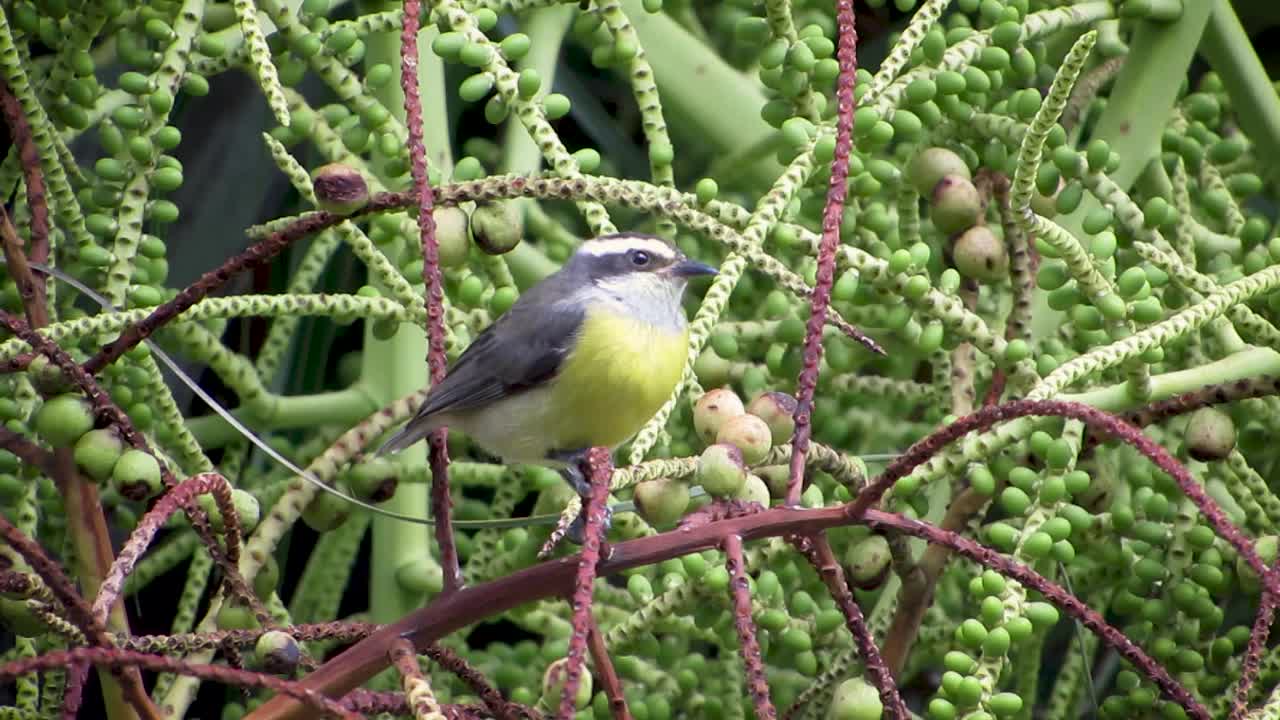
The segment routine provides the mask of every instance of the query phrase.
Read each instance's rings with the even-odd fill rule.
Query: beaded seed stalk
[[[1268,638],[1280,593],[1280,340],[1280,101],[1265,33],[1280,20],[1272,3],[1218,0],[406,0],[9,0],[0,4],[0,192],[0,718],[466,718],[902,720],[1280,718],[1280,655]],[[676,391],[650,422],[614,454],[596,447],[583,462],[588,499],[546,469],[503,465],[451,431],[387,459],[372,455],[475,336],[590,237],[620,230],[656,233],[721,273],[688,294],[688,365]],[[566,541],[568,523],[582,516],[581,546]]]

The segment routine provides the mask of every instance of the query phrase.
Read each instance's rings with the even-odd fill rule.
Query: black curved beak
[[[685,278],[699,276],[718,274],[718,269],[708,264],[692,260],[685,259],[673,266],[671,270],[671,274],[676,276]]]

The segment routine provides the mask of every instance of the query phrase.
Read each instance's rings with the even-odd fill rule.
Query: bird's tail
[[[411,446],[425,437],[440,426],[439,418],[432,416],[419,416],[414,417],[400,430],[380,446],[375,453],[375,457],[398,452]]]

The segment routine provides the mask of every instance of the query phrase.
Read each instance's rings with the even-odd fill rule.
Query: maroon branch
[[[413,646],[408,640],[400,639],[392,644],[389,653],[389,658],[397,671],[401,676],[406,700],[409,704],[415,717],[420,718],[427,718],[436,708],[429,698],[412,693],[414,686],[420,683],[426,683],[426,679],[420,669]]]
[[[732,595],[735,627],[738,636],[747,678],[748,690],[755,708],[755,717],[759,720],[772,720],[778,716],[771,700],[756,628],[752,615],[751,599],[748,579],[746,574],[742,538],[734,533],[724,538],[723,548],[726,555],[726,568],[730,574],[730,587]]]
[[[26,352],[6,360],[0,361],[0,375],[25,371],[36,356],[36,353]]]
[[[62,698],[63,720],[74,720],[75,710],[82,704],[84,687],[86,683],[90,664],[82,662],[69,666],[66,671],[66,685]]]
[[[0,109],[10,130],[11,138],[18,151],[23,170],[27,201],[31,216],[29,258],[23,254],[16,234],[6,215],[3,222],[6,227],[5,254],[18,287],[28,319],[33,327],[42,327],[48,323],[44,284],[35,280],[27,264],[27,259],[40,263],[47,262],[49,255],[49,212],[38,149],[34,141],[30,127],[18,101],[7,84],[0,80]]]
[[[404,0],[401,40],[401,81],[404,97],[412,175],[418,202],[417,215],[423,259],[423,280],[427,293],[427,325],[428,345],[427,360],[432,386],[442,381],[446,373],[443,285],[439,262],[439,252],[433,215],[434,195],[428,175],[426,153],[423,140],[422,111],[419,94],[417,66],[418,62],[417,38],[421,9],[420,0]],[[463,586],[463,579],[453,533],[448,467],[447,428],[441,427],[428,436],[428,448],[432,482],[431,499],[436,539],[440,548],[443,571],[443,592],[449,594]]]
[[[171,654],[190,653],[225,648],[244,648],[254,645],[263,634],[272,629],[264,628],[213,631],[206,633],[184,633],[167,635],[137,636],[121,639],[121,646],[127,649],[154,654]],[[286,632],[299,642],[329,641],[342,643],[360,640],[375,631],[379,626],[375,624],[343,621],[289,625]]]
[[[632,720],[625,698],[621,681],[611,660],[604,637],[592,616],[589,628],[588,644],[596,670],[600,678],[600,682],[614,720]]]
[[[1277,598],[1274,593],[1264,590],[1261,596],[1260,603],[1251,632],[1229,716],[1230,720],[1238,720],[1247,712],[1249,691],[1259,672],[1262,653],[1266,647],[1269,630],[1274,618]]]
[[[499,691],[489,683],[481,672],[451,650],[439,645],[433,644],[423,648],[422,653],[463,681],[498,720],[515,720],[520,717],[536,718],[541,716],[532,710],[519,704],[504,699]]]
[[[1165,697],[1181,706],[1189,716],[1203,720],[1209,720],[1210,716],[1207,710],[1159,664],[1119,630],[1106,622],[1100,614],[1061,587],[1025,565],[960,535],[901,515],[868,509],[864,518],[873,529],[890,529],[937,544],[945,545],[953,551],[1013,579],[1039,593],[1097,635],[1103,642],[1136,667],[1157,685]]]
[[[115,426],[121,436],[131,447],[154,455],[142,434],[138,432],[129,417],[114,403],[89,371],[75,362],[71,356],[50,339],[34,331],[20,319],[0,310],[0,324],[50,360],[88,399],[98,420]],[[263,625],[271,625],[270,616],[247,585],[235,564],[218,545],[209,526],[207,514],[197,505],[189,501],[183,508],[189,520],[223,573],[224,581],[232,592],[249,606]],[[160,460],[162,482],[168,490],[178,484],[170,469]],[[93,506],[100,515],[100,506],[96,502],[96,490],[90,492],[91,485],[87,485],[84,490],[92,494]],[[223,519],[229,525],[236,522],[235,515]],[[112,562],[109,558],[103,566]],[[111,548],[108,541],[104,547]]]
[[[384,625],[300,681],[307,688],[334,697],[348,693],[386,667],[387,649],[397,638],[407,637],[420,649],[481,620],[536,601],[567,594],[574,587],[579,558],[571,556],[543,562],[481,585],[471,586],[414,611],[394,623]],[[611,545],[609,556],[599,562],[598,575],[605,576],[722,546],[726,536],[736,533],[746,542],[772,537],[811,535],[857,522],[848,505],[809,509],[778,507]],[[954,534],[937,531],[938,538],[954,550],[1040,590],[1057,603],[1066,593],[1024,566]],[[299,720],[308,716],[296,702],[277,696],[248,715],[247,720]],[[919,536],[937,528],[877,511],[863,511],[859,516],[868,523]],[[1115,640],[1124,636],[1094,613],[1085,625],[1100,635],[1105,643],[1117,647]],[[1139,657],[1133,662],[1139,669],[1156,664],[1129,642],[1125,657]],[[1077,600],[1066,612],[1075,616],[1084,605]]]
[[[59,564],[47,555],[40,546],[0,514],[0,538],[18,553],[41,579],[64,608],[66,618],[79,629],[90,642],[109,647],[113,645],[112,638],[103,624],[97,621],[88,605],[76,590],[73,581],[66,576]]]
[[[8,428],[0,426],[0,448],[13,454],[22,461],[39,469],[45,474],[52,477],[54,473],[54,458],[52,454]]]
[[[240,537],[240,528],[231,495],[231,486],[224,477],[216,473],[203,473],[189,478],[176,485],[161,497],[139,521],[115,560],[103,581],[93,605],[94,616],[103,623],[110,607],[116,602],[125,580],[161,528],[171,516],[193,502],[194,498],[207,493],[212,494],[223,520],[228,563],[238,564]]]
[[[355,712],[364,717],[378,716],[385,713],[395,716],[407,715],[412,713],[403,692],[384,692],[358,689],[343,697],[339,704],[345,709]],[[470,705],[443,704],[439,707],[447,720],[484,720],[488,717],[483,709]]]
[[[565,665],[565,680],[557,717],[561,720],[570,720],[574,715],[574,704],[584,665],[589,627],[594,621],[592,617],[593,584],[597,576],[605,530],[605,514],[612,470],[612,462],[608,448],[596,447],[587,452],[585,462],[590,480],[591,492],[585,504],[584,542],[577,568],[571,602],[573,612],[571,637]]]
[[[744,542],[769,537],[813,534],[863,521],[920,537],[930,533],[953,550],[1017,579],[1054,600],[1152,678],[1174,700],[1193,710],[1191,715],[1207,717],[1189,695],[1135,645],[1080,602],[1029,569],[961,537],[870,509],[894,482],[967,433],[1004,421],[1031,415],[1069,417],[1129,443],[1173,477],[1217,529],[1249,563],[1270,593],[1277,584],[1274,572],[1264,566],[1250,544],[1169,453],[1114,416],[1081,404],[1057,401],[1018,401],[977,411],[952,423],[912,446],[848,505],[807,510],[783,506],[749,514],[714,518],[682,526],[679,530],[612,545],[610,555],[599,562],[598,575],[608,575],[721,546],[728,535],[739,534]],[[572,557],[544,562],[482,585],[468,588],[411,613],[365,638],[303,680],[306,687],[335,696],[349,691],[385,668],[386,649],[395,638],[408,637],[420,648],[481,619],[541,599],[565,594],[573,586],[578,566]],[[277,697],[247,716],[252,720],[280,720],[300,717],[298,705]]]
[[[812,432],[811,414],[822,352],[822,330],[826,322],[834,276],[836,250],[840,240],[840,229],[847,186],[853,126],[854,92],[857,65],[856,52],[857,39],[852,0],[837,0],[838,50],[839,71],[836,90],[837,115],[835,148],[823,218],[823,233],[819,249],[818,264],[804,343],[804,365],[797,381],[797,407],[794,414],[795,425],[786,504],[799,505],[806,457]]]
[[[911,717],[902,700],[892,675],[881,655],[861,610],[848,586],[841,567],[836,560],[825,535],[816,535],[806,538],[798,538],[796,543],[823,580],[842,613],[873,683],[877,689],[883,706],[889,710],[890,717],[907,720]]]
[[[288,697],[327,717],[361,720],[360,716],[347,710],[333,700],[306,688],[300,682],[284,680],[264,673],[235,669],[220,665],[194,663],[178,658],[143,653],[116,648],[95,647],[53,651],[35,657],[18,659],[0,665],[0,680],[5,680],[29,673],[64,669],[69,665],[87,663],[106,668],[140,668],[154,672],[173,673],[228,685],[269,690],[278,695]]]
[[[1170,418],[1195,411],[1201,408],[1233,402],[1244,399],[1264,397],[1280,393],[1280,376],[1267,375],[1225,383],[1212,384],[1124,413],[1120,416],[1127,422],[1137,427],[1143,427],[1159,423]],[[1094,448],[1099,442],[1099,438],[1091,434],[1085,440],[1082,452]]]
[[[85,370],[92,374],[97,373],[155,332],[161,327],[221,287],[239,272],[269,261],[294,242],[356,217],[402,208],[405,200],[403,195],[395,193],[383,193],[373,197],[367,205],[351,215],[339,215],[322,211],[305,215],[286,227],[272,233],[240,253],[227,259],[219,267],[207,272],[171,300],[158,306],[146,317],[124,328],[120,335],[84,364]]]
[[[103,624],[97,621],[83,599],[58,564],[44,552],[40,546],[0,514],[0,538],[24,559],[31,568],[44,582],[56,599],[63,605],[67,619],[77,627],[90,642],[104,649],[115,651],[113,639]],[[140,675],[135,671],[122,673],[120,679],[126,699],[143,718],[159,718],[159,713],[150,701],[143,688]],[[77,663],[68,673],[69,680],[78,680],[82,688],[87,665]],[[79,702],[77,694],[64,695],[64,706],[73,713]]]
[[[935,455],[945,446],[971,432],[985,430],[998,423],[1029,416],[1065,417],[1083,422],[1092,430],[1127,443],[1144,455],[1163,472],[1172,477],[1183,493],[1193,502],[1219,535],[1229,542],[1259,577],[1264,588],[1273,593],[1280,590],[1276,572],[1264,564],[1248,539],[1195,480],[1187,469],[1157,443],[1118,417],[1082,403],[1050,400],[1017,400],[1000,405],[985,407],[961,418],[917,442],[892,461],[878,478],[864,489],[847,507],[851,518],[858,519],[898,480]]]

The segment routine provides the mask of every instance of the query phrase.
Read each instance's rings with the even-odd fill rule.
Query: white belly
[[[549,447],[547,429],[554,421],[549,388],[535,388],[466,414],[465,418],[450,417],[447,424],[465,434],[487,451],[500,457],[504,462],[560,467],[546,457],[549,451],[566,449]]]

